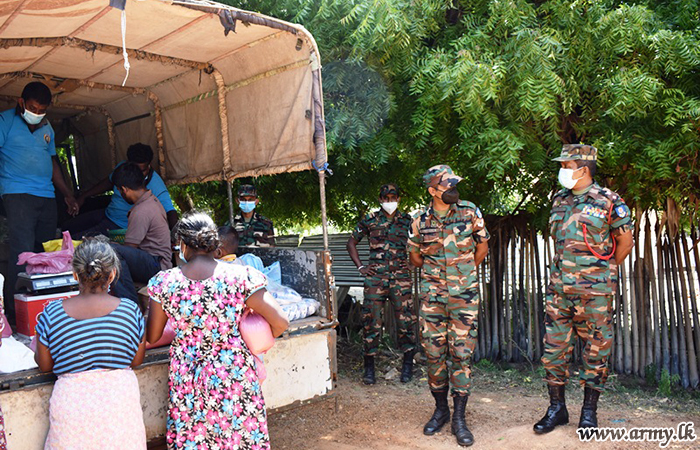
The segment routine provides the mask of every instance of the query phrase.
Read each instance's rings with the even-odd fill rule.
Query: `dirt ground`
[[[397,379],[385,380],[383,375],[399,365],[399,357],[384,357],[378,366],[381,377],[375,386],[365,386],[360,382],[361,364],[356,356],[348,356],[340,347],[339,352],[340,375],[335,398],[288,411],[271,414],[269,420],[272,449],[293,449],[346,450],[375,449],[379,450],[424,449],[438,450],[459,448],[449,430],[449,424],[437,435],[429,437],[422,434],[422,426],[432,413],[433,404],[424,375],[425,367],[417,365],[413,381],[403,386]],[[653,442],[633,443],[629,442],[581,443],[577,436],[576,431],[583,391],[573,383],[566,391],[571,423],[545,435],[535,435],[531,427],[543,414],[548,403],[545,387],[530,367],[495,367],[487,363],[475,366],[473,373],[474,386],[467,409],[467,423],[476,438],[473,448],[524,449],[572,449],[579,448],[602,449],[658,449],[660,444]],[[598,415],[600,425],[610,427],[676,427],[682,422],[695,422],[695,433],[700,435],[700,396],[684,393],[669,399],[658,394],[655,389],[640,387],[627,387],[613,376],[611,391],[601,396]],[[700,448],[700,437],[693,443],[671,443],[667,448]]]

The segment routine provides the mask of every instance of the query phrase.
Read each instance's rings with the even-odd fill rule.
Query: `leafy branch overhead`
[[[425,200],[419,177],[430,164],[447,163],[466,178],[461,195],[480,204],[488,213],[509,213],[516,206],[541,218],[548,208],[548,199],[556,185],[556,164],[550,161],[564,143],[587,142],[600,148],[599,180],[622,193],[629,204],[642,208],[664,208],[667,197],[673,198],[685,216],[695,211],[700,186],[700,83],[699,2],[688,0],[618,2],[609,0],[546,1],[504,0],[449,1],[425,0],[241,0],[228,3],[302,24],[313,33],[321,49],[330,159],[335,174],[328,182],[329,216],[339,228],[349,228],[363,212],[375,207],[379,185],[396,180],[405,189],[404,200],[414,206]],[[268,216],[289,226],[314,225],[319,221],[315,174],[293,174],[259,182]]]

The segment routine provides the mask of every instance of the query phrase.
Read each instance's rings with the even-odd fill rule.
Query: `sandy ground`
[[[274,413],[270,416],[270,432],[273,449],[319,449],[348,450],[371,449],[391,450],[408,449],[429,449],[434,450],[459,448],[447,426],[439,433],[430,437],[422,435],[422,427],[432,412],[433,402],[422,374],[425,367],[417,367],[415,379],[404,386],[396,380],[379,379],[375,386],[365,386],[359,381],[360,367],[356,360],[341,376],[333,399],[301,407],[290,411]],[[543,414],[548,403],[545,389],[539,380],[532,380],[520,372],[506,376],[495,369],[481,370],[475,368],[474,378],[475,384],[467,409],[467,423],[476,438],[473,448],[524,449],[573,449],[577,448],[600,449],[660,449],[658,442],[633,443],[629,442],[581,443],[576,433],[582,395],[578,386],[570,386],[567,395],[571,423],[545,435],[535,435],[531,427]],[[696,433],[700,435],[700,408],[698,399],[665,399],[653,392],[622,389],[603,396],[599,405],[599,422],[601,426],[616,427],[676,427],[682,422],[693,422],[697,424]],[[690,443],[673,443],[666,448],[700,448],[700,439]],[[385,373],[392,365],[385,365],[380,372]]]

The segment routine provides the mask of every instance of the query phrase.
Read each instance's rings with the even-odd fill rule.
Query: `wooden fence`
[[[691,225],[690,230],[676,229],[654,212],[646,212],[636,216],[634,249],[619,270],[618,291],[613,301],[615,342],[610,363],[615,372],[644,376],[651,370],[658,378],[665,369],[672,376],[678,374],[682,387],[698,388],[700,330],[698,311],[700,264],[697,227]],[[487,225],[492,236],[489,255],[478,271],[481,296],[478,343],[475,359],[486,358],[493,360],[538,362],[543,351],[545,296],[553,250],[553,239],[538,233],[527,225],[531,222],[524,214],[506,217],[488,217]],[[576,359],[580,358],[580,342],[574,353]]]

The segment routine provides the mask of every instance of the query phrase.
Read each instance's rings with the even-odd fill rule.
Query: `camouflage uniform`
[[[630,210],[619,195],[594,183],[581,192],[563,189],[555,194],[549,221],[551,234],[555,241],[555,249],[546,299],[546,334],[544,339],[545,351],[542,360],[546,373],[546,382],[551,385],[565,385],[569,377],[569,361],[574,345],[574,336],[578,335],[584,341],[583,361],[584,369],[581,373],[580,382],[585,387],[602,390],[608,375],[607,360],[610,354],[613,336],[612,319],[612,298],[617,286],[617,266],[612,258],[605,259],[614,252],[613,236],[618,236],[631,230]],[[577,160],[595,160],[597,151],[593,146],[565,146],[558,161]]]
[[[411,291],[411,276],[407,260],[406,245],[411,220],[410,215],[397,211],[391,219],[381,209],[364,217],[358,224],[352,235],[353,239],[358,242],[365,236],[369,238],[370,254],[369,263],[376,272],[374,276],[367,276],[364,281],[364,301],[362,307],[362,317],[364,329],[364,351],[366,356],[376,356],[382,327],[381,319],[385,300],[389,297],[395,314],[398,334],[398,343],[403,353],[415,350],[415,338],[414,333],[415,317],[413,310]]]
[[[270,247],[275,245],[274,229],[272,221],[254,211],[251,219],[247,223],[241,213],[235,216],[232,225],[238,234],[239,242],[239,246]],[[245,184],[238,187],[238,197],[249,196],[257,197],[257,190],[253,185]]]
[[[474,256],[477,244],[487,241],[490,237],[480,210],[472,203],[464,200],[451,205],[444,219],[437,215],[431,205],[424,208],[413,217],[408,245],[409,252],[420,253],[424,259],[421,284],[421,307],[420,316],[423,345],[427,358],[429,388],[433,391],[440,391],[451,385],[453,395],[469,394],[471,383],[470,361],[477,342],[477,323],[479,306],[478,285]],[[438,181],[443,187],[453,187],[462,179],[454,174],[448,166],[435,166],[428,171],[425,178],[427,184],[440,175],[444,175]],[[452,374],[448,374],[447,359],[448,353],[452,361]]]
[[[268,247],[275,245],[274,230],[272,221],[256,212],[255,211],[249,222],[246,222],[241,214],[236,215],[232,225],[238,234],[239,240],[239,246],[245,246]]]

